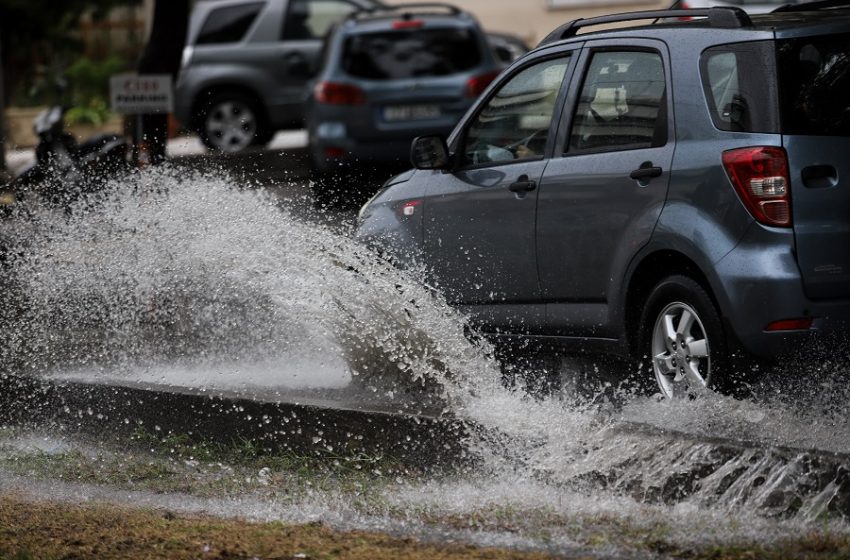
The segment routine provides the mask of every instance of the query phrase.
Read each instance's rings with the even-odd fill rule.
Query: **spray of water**
[[[30,207],[25,231],[8,264],[16,280],[17,312],[6,318],[17,337],[14,347],[25,356],[28,370],[40,371],[77,366],[112,368],[143,364],[197,364],[214,368],[224,363],[284,362],[307,357],[316,361],[344,359],[351,375],[433,386],[457,403],[486,383],[498,384],[498,370],[485,344],[470,343],[464,335],[464,322],[442,300],[410,276],[380,261],[349,239],[323,227],[298,221],[262,189],[235,187],[230,179],[163,168],[110,184],[95,203],[82,199],[67,212],[45,207]]]

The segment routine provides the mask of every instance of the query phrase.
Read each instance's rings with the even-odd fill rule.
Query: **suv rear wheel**
[[[211,150],[226,152],[238,152],[256,144],[265,144],[270,138],[269,128],[258,102],[250,96],[236,92],[225,92],[212,95],[196,116],[201,140]]]
[[[657,284],[650,293],[640,321],[640,352],[647,357],[658,387],[665,397],[671,398],[695,396],[707,388],[718,388],[723,381],[723,373],[728,367],[728,356],[723,325],[716,307],[706,290],[689,276],[675,275],[666,278]]]

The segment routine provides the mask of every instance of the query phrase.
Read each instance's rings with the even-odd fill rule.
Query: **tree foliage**
[[[79,52],[80,44],[74,33],[78,28],[81,16],[89,11],[95,19],[104,18],[112,8],[119,6],[138,5],[141,0],[0,0],[0,40],[2,44],[3,66],[5,74],[6,103],[10,98],[9,93],[15,89],[22,76],[39,65],[65,62],[70,53]]]

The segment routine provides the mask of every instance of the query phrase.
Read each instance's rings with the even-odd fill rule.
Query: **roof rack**
[[[850,1],[846,0],[819,0],[821,1],[805,2],[794,4],[786,4],[775,9],[772,13],[800,12],[801,11],[814,11],[824,9],[838,8],[845,7],[850,7]]]
[[[706,18],[709,26],[719,28],[733,28],[750,27],[752,23],[747,13],[742,9],[735,7],[715,7],[703,9],[676,9],[640,11],[609,15],[571,21],[557,28],[540,42],[539,46],[560,40],[575,37],[580,29],[591,26],[642,20],[653,20],[669,18]]]
[[[459,8],[451,4],[438,2],[419,2],[417,3],[412,3],[393,5],[384,5],[377,7],[364,9],[355,11],[348,15],[347,19],[351,20],[362,19],[374,19],[395,17],[399,17],[405,19],[410,19],[415,16],[427,15],[439,13],[437,10],[443,10],[446,15],[459,15],[464,12]]]

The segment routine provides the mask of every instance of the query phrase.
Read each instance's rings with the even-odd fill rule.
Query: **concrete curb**
[[[127,439],[140,431],[163,436],[177,434],[201,441],[237,442],[247,438],[266,449],[321,454],[357,454],[384,455],[407,464],[435,464],[456,465],[471,460],[464,443],[470,436],[468,425],[455,419],[385,413],[366,410],[338,409],[294,402],[266,401],[166,388],[153,388],[50,381],[7,377],[0,391],[0,422],[16,425],[47,425],[62,432],[111,435]]]
[[[539,442],[513,441],[501,434],[454,418],[334,408],[294,402],[271,402],[235,396],[208,394],[178,388],[104,385],[75,382],[50,382],[27,378],[0,376],[0,424],[46,427],[60,433],[78,433],[120,439],[138,436],[139,430],[165,438],[171,433],[199,441],[214,441],[226,444],[248,439],[266,449],[327,456],[358,454],[383,455],[410,466],[445,467],[474,466],[478,460],[476,442],[522,471]],[[749,511],[773,518],[850,519],[850,458],[848,454],[701,437],[629,423],[606,427],[584,455],[551,472],[537,471],[535,475],[554,485],[595,493],[601,489],[631,496],[639,502],[672,504],[679,503]]]

